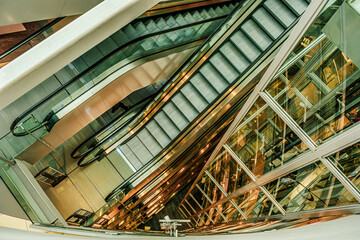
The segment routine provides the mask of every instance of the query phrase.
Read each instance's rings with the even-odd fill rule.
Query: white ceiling
[[[0,0],[0,26],[34,21],[55,18],[63,16],[67,16],[81,14],[87,11],[102,1],[103,0],[30,0]]]

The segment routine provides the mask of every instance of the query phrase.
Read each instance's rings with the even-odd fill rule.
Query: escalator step
[[[186,20],[188,24],[193,23],[197,21],[192,15],[193,14],[191,14],[187,12],[187,14],[186,12],[184,16],[183,14],[185,20]]]
[[[198,114],[198,113],[194,106],[189,103],[188,101],[181,92],[177,92],[171,99],[171,100],[183,114],[188,120],[190,123]]]
[[[198,90],[206,100],[209,104],[210,103],[218,96],[218,94],[212,85],[203,77],[201,73],[196,73],[190,80],[190,81]]]
[[[246,35],[263,51],[267,49],[270,45],[272,43],[272,39],[260,28],[254,20],[250,19],[244,23],[241,28]]]
[[[230,13],[232,9],[231,9],[226,5],[225,4],[222,8],[223,11],[227,13]]]
[[[116,43],[118,47],[119,46],[123,45],[124,43],[129,41],[130,40],[126,34],[120,29],[121,30],[119,30],[115,33],[111,35],[111,37],[115,43]]]
[[[284,3],[298,16],[300,16],[306,9],[308,5],[305,1],[301,0],[283,0]]]
[[[186,25],[187,23],[187,22],[183,15],[181,14],[177,14],[176,16],[175,14],[175,18],[174,16],[176,22],[180,25]]]
[[[171,28],[169,26],[163,18],[160,17],[156,19],[155,18],[155,22],[159,29],[163,30],[167,30]]]
[[[264,4],[264,6],[272,15],[275,18],[285,27],[287,28],[288,27],[296,20],[296,16],[282,3],[278,0],[267,0]]]
[[[150,19],[149,21],[145,22],[145,25],[148,31],[152,33],[160,30],[156,23],[155,24],[154,20]]]
[[[226,6],[226,4],[223,8],[225,7],[229,9],[229,12],[233,10],[235,7],[235,5],[231,3],[230,4]]]
[[[171,139],[174,139],[178,134],[180,132],[176,125],[174,123],[163,111],[159,111],[154,117],[154,118],[159,125],[166,133]]]
[[[162,149],[161,145],[156,141],[156,140],[149,132],[146,128],[144,128],[137,134],[138,136],[138,137],[141,141],[143,143],[153,156],[156,156]]]
[[[192,15],[195,20],[196,21],[200,21],[205,20],[203,18],[198,11],[194,11],[190,13],[192,14]]]
[[[146,27],[144,23],[140,21],[140,22],[135,23],[133,26],[137,32],[141,35],[149,34],[150,32]]]
[[[157,37],[156,38],[156,44],[159,46],[166,46],[170,44],[171,44],[171,40],[167,37],[168,36],[163,34]]]
[[[127,35],[129,39],[134,39],[140,36],[139,34],[134,27],[130,24],[126,25],[123,29],[122,27],[123,32]]]
[[[174,17],[172,16],[167,16],[165,19],[165,21],[170,28],[172,28],[180,26],[176,21]]]
[[[181,130],[185,129],[185,128],[189,122],[189,121],[183,114],[176,106],[173,102],[170,101],[166,103],[164,107],[163,106],[164,111],[179,129]]]
[[[253,19],[261,26],[262,26],[265,31],[274,39],[278,38],[280,35],[284,30],[284,29],[279,22],[275,19],[263,8],[259,8],[253,15]]]
[[[254,62],[256,59],[261,53],[259,49],[250,41],[242,31],[236,31],[230,38],[230,39],[238,49],[239,50],[243,53],[244,56],[252,62]]]
[[[242,54],[234,45],[234,44],[229,41],[230,42],[225,43],[220,49],[220,53],[221,51],[225,57],[233,64],[240,73],[244,72],[246,68],[250,65],[250,63]]]
[[[114,40],[111,39],[113,38],[107,38],[100,43],[97,46],[99,50],[104,56],[115,50],[118,47]]]
[[[157,43],[155,42],[156,41],[150,38],[149,38],[147,39],[145,40],[147,41],[141,41],[141,44],[140,44],[142,48],[146,51],[150,51],[150,50],[155,48],[158,47]]]
[[[143,165],[133,152],[130,149],[126,144],[122,145],[121,144],[120,149],[121,151],[131,163],[137,170],[141,168]]]
[[[238,72],[227,59],[223,56],[221,52],[216,52],[218,53],[213,54],[211,58],[210,57],[210,62],[211,62],[215,69],[217,69],[220,74],[225,78],[228,83],[232,83],[238,76],[239,74]]]
[[[227,14],[228,12],[227,8],[224,8],[224,6],[222,7],[216,6],[214,10],[217,15],[220,16]]]
[[[221,13],[219,14],[216,13],[218,12],[214,12],[216,11],[212,8],[210,8],[207,10],[208,14],[212,17],[210,18],[216,17],[222,15]]]
[[[206,63],[201,67],[200,71],[202,74],[207,80],[216,90],[218,93],[222,93],[224,89],[228,86],[228,83],[226,81],[210,63]]]
[[[138,138],[139,137],[135,136],[129,140],[126,145],[128,146],[140,161],[143,165],[144,164],[153,158],[153,156],[150,152],[145,146]]]
[[[195,107],[198,112],[201,112],[207,107],[208,103],[191,83],[187,83],[182,87],[180,91],[184,94],[191,104]]]
[[[203,18],[204,19],[210,19],[211,17],[211,16],[205,9],[201,9],[203,10],[200,10],[200,14]]]
[[[158,124],[156,121],[152,120],[150,120],[145,126],[146,128],[150,133],[157,141],[162,147],[162,148],[166,147],[169,142],[170,144],[171,139],[169,137],[164,131]]]

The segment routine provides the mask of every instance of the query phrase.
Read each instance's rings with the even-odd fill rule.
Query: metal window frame
[[[199,212],[200,213],[207,210],[229,201],[255,188],[259,187],[270,199],[283,215],[288,215],[282,207],[263,186],[271,181],[317,161],[321,161],[329,170],[355,198],[360,203],[360,190],[347,178],[343,172],[328,159],[326,157],[355,143],[360,141],[360,124],[354,126],[334,136],[318,146],[311,138],[281,106],[276,101],[272,96],[265,91],[266,87],[275,76],[280,76],[285,69],[300,60],[299,56],[281,67],[282,63],[286,60],[294,48],[326,4],[327,0],[312,1],[275,58],[268,68],[250,96],[225,133],[212,153],[204,167],[205,171],[200,172],[207,174],[225,195],[224,198],[211,205]],[[267,104],[257,111],[259,111],[268,106],[282,119],[303,142],[308,146],[311,151],[306,151],[291,161],[257,179],[254,174],[250,171],[240,158],[226,143],[229,138],[259,97],[261,97]],[[211,174],[206,170],[221,150],[223,146],[253,181],[246,185],[236,190],[228,196],[216,180],[212,178]],[[327,37],[323,34],[311,44],[311,49]],[[307,48],[300,52],[306,54]]]
[[[212,205],[213,205],[213,201],[210,198],[201,188],[197,183],[196,185],[195,185],[204,196],[210,203]],[[218,208],[219,207],[215,207],[216,210],[220,215],[228,224],[229,221],[228,220],[222,213]]]
[[[205,172],[213,182],[220,190],[224,195],[226,198],[228,195],[227,193],[218,182],[211,174],[211,173],[206,170]],[[240,214],[247,220],[248,220],[248,218],[245,213],[241,210],[235,202],[231,199],[230,201],[231,203]]]

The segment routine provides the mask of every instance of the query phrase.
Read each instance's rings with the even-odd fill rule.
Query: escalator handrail
[[[0,54],[0,60],[4,58],[11,53],[22,46],[26,43],[33,39],[37,36],[41,34],[43,32],[47,30],[51,27],[65,18],[66,17],[59,17],[44,26],[29,36],[17,43],[9,49],[4,52]]]
[[[14,131],[19,122],[27,116],[36,109],[60,92],[77,80],[92,70],[97,66],[103,62],[112,55],[134,43],[153,37],[157,35],[163,34],[194,26],[216,20],[221,19],[226,17],[224,16],[221,16],[213,18],[204,20],[193,23],[175,27],[171,29],[164,30],[153,33],[147,34],[129,41],[123,44],[106,55],[90,66],[85,70],[76,76],[54,91],[28,109],[17,117],[12,123],[10,127],[10,130],[14,136],[24,136],[29,134],[27,133],[15,133]],[[36,130],[42,127],[40,124],[39,127],[34,130]],[[159,15],[156,16],[159,17]]]

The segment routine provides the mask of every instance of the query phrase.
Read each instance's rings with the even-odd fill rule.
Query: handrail
[[[45,31],[51,27],[65,18],[66,17],[59,17],[54,20],[38,30],[29,36],[19,42],[9,49],[4,52],[5,53],[0,54],[0,60],[2,59],[20,47]]]
[[[53,97],[60,92],[77,80],[92,70],[97,66],[106,60],[107,58],[121,50],[136,42],[141,41],[154,36],[171,32],[182,29],[216,20],[225,18],[225,16],[217,17],[188,24],[181,26],[175,27],[171,29],[164,30],[153,33],[147,34],[138,38],[129,41],[123,44],[106,55],[90,66],[85,70],[48,95],[44,98],[28,109],[17,117],[12,123],[10,127],[10,131],[11,131],[13,135],[18,137],[28,135],[28,133],[15,133],[14,131],[17,125],[20,121]],[[44,125],[40,125],[29,131],[31,132],[40,129]],[[159,15],[155,16],[159,18]]]
[[[203,7],[204,5],[196,5],[196,3],[199,4],[202,2],[207,2],[203,0],[196,2],[186,3],[179,5],[172,6],[160,8],[152,10],[148,10],[146,13],[139,17],[141,20],[146,18],[164,15],[170,13],[175,13],[192,9]],[[4,58],[11,53],[20,47],[51,27],[65,18],[66,17],[59,17],[44,26],[29,36],[17,43],[9,49],[4,52],[0,54],[0,60]],[[205,6],[211,6],[224,4],[223,3],[233,2],[236,0],[219,0],[210,4],[209,3],[205,5]],[[177,9],[170,12],[170,11],[166,12],[162,12],[163,9],[174,8],[179,7],[179,6],[183,7],[187,7],[177,10]]]

